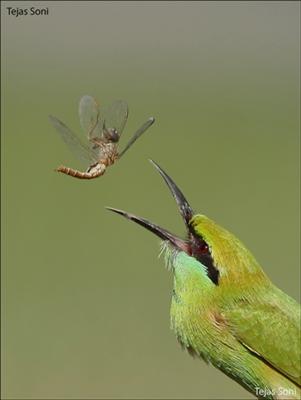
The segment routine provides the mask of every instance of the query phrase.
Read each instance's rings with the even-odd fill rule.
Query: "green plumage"
[[[187,229],[187,237],[184,241],[164,229],[144,219],[117,209],[110,209],[139,224],[163,239],[166,261],[174,276],[174,284],[171,307],[171,326],[181,344],[191,354],[202,358],[216,367],[243,386],[257,397],[267,399],[300,399],[301,356],[300,345],[300,307],[298,303],[272,284],[254,257],[236,237],[205,216],[195,214],[183,194],[173,181],[156,163],[152,162],[167,184],[177,203]]]
[[[204,216],[198,215],[193,217],[190,224],[198,235],[208,244],[215,263],[220,272],[219,282],[216,286],[207,275],[206,266],[199,261],[183,252],[174,251],[169,245],[167,249],[167,260],[174,274],[174,288],[171,309],[171,325],[179,341],[192,353],[198,355],[215,366],[240,383],[257,396],[267,398],[300,398],[300,305],[272,284],[251,254],[237,238]]]

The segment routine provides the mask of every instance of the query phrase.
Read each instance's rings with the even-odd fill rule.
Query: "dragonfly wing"
[[[152,117],[150,117],[134,134],[126,146],[123,150],[119,155],[119,158],[126,152],[141,135],[154,123],[155,119]]]
[[[103,113],[104,124],[106,129],[115,128],[120,136],[123,130],[127,120],[128,116],[128,106],[126,102],[121,100],[118,100],[113,102],[110,106],[104,108]]]
[[[59,133],[61,137],[66,144],[76,157],[87,163],[92,164],[97,161],[97,156],[96,152],[89,148],[88,145],[83,144],[77,136],[63,123],[55,117],[50,115],[49,119],[51,123],[56,129]]]
[[[99,106],[95,99],[92,96],[86,95],[81,98],[79,105],[79,113],[80,123],[83,131],[87,136],[89,140],[96,137],[101,137],[103,128],[103,121],[101,118],[100,113]]]

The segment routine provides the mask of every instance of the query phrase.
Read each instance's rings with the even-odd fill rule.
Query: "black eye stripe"
[[[217,268],[213,265],[213,260],[211,256],[203,255],[199,255],[201,256],[196,256],[196,257],[201,263],[207,267],[207,274],[208,276],[214,284],[218,285],[219,276],[219,272]]]
[[[200,237],[195,233],[190,232],[189,236],[189,240],[191,248],[191,255],[204,265],[206,266],[207,270],[207,274],[208,276],[214,284],[218,285],[219,277],[219,273],[218,269],[214,266],[214,262],[208,244]]]

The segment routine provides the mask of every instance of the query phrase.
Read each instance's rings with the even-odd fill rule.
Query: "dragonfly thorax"
[[[110,165],[114,163],[114,161],[118,158],[117,145],[116,143],[111,140],[104,140],[104,138],[92,138],[91,141],[93,143],[92,148],[94,150],[96,157],[97,161],[101,163],[106,165]]]

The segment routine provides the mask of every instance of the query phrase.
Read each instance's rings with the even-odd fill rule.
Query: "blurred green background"
[[[173,279],[158,257],[158,240],[148,232],[104,210],[107,205],[124,209],[145,217],[178,234],[184,234],[184,227],[176,206],[161,178],[147,160],[152,157],[169,173],[182,189],[195,209],[209,216],[234,233],[250,248],[276,285],[299,300],[299,58],[299,2],[13,2],[2,2],[2,204],[3,208],[2,297],[2,398],[13,399],[189,398],[194,399],[249,399],[251,395],[216,369],[190,357],[182,351],[169,327],[169,309]],[[121,97],[129,103],[130,116],[122,138],[123,146],[134,130],[152,114],[157,121],[119,163],[109,169],[103,177],[90,181],[81,181],[53,172],[60,163],[81,168],[46,118],[51,112],[79,133],[77,109],[80,97],[85,94],[95,95],[103,105]],[[7,7],[49,7],[49,16],[7,16]]]

